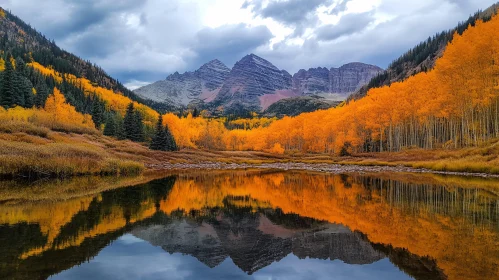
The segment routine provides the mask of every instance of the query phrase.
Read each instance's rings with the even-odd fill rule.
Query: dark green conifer
[[[37,85],[35,89],[36,89],[37,93],[34,99],[35,103],[35,105],[39,108],[43,108],[47,99],[49,95],[49,91],[47,87],[43,81]]]
[[[134,135],[132,141],[139,142],[145,141],[144,140],[144,130],[143,119],[142,115],[139,111],[135,111],[134,118]]]
[[[168,127],[168,126],[165,127],[165,131],[167,142],[167,147],[168,151],[178,151],[178,147],[174,138],[174,137],[170,131]]]
[[[92,119],[97,129],[100,129],[101,125],[104,121],[104,111],[101,105],[101,103],[99,99],[95,96],[94,95],[92,110],[91,116],[92,114]]]
[[[3,75],[3,82],[1,90],[1,96],[0,105],[6,108],[9,108],[13,106],[14,100],[13,96],[14,94],[14,83],[15,71],[13,67],[12,63],[10,63],[12,56],[9,54],[6,59],[5,65],[5,69]]]
[[[164,127],[163,126],[163,120],[161,115],[160,115],[157,122],[155,130],[155,134],[150,145],[150,149],[154,150],[167,151],[168,151],[169,145],[166,132]]]
[[[24,107],[28,108],[32,108],[35,105],[34,102],[33,86],[30,80],[25,77],[23,77],[23,85],[24,103]]]
[[[112,115],[108,115],[104,130],[104,135],[109,136],[116,137],[118,136],[117,131],[118,131],[117,126],[116,119],[115,121],[116,116]]]
[[[124,118],[123,127],[124,139],[128,139],[133,141],[135,130],[135,112],[133,103],[130,103],[127,108],[127,110]]]

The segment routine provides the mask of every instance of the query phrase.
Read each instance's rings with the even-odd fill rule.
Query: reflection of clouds
[[[100,252],[98,256],[86,263],[63,272],[50,279],[93,279],[97,280],[112,279],[226,279],[327,279],[410,279],[386,259],[367,265],[349,265],[337,260],[300,259],[293,255],[289,255],[278,262],[273,263],[250,276],[241,271],[229,257],[215,268],[211,269],[191,256],[179,254],[170,254],[164,251],[159,247],[155,247],[146,242],[128,234],[123,236]]]
[[[127,245],[129,244],[140,243],[144,242],[144,241],[130,234],[123,235],[125,236],[120,237],[119,242],[123,242],[122,243]]]

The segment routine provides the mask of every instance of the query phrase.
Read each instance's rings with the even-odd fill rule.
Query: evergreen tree
[[[45,102],[49,95],[49,91],[45,83],[42,80],[36,87],[37,94],[36,94],[34,102],[37,108],[43,108],[45,104]]]
[[[24,107],[28,108],[32,108],[35,105],[34,102],[33,86],[30,80],[25,77],[22,77],[23,83],[24,104]]]
[[[25,106],[24,85],[24,77],[15,71],[14,70],[13,81],[13,89],[12,102],[11,107],[19,106],[23,107]]]
[[[144,130],[143,119],[142,115],[139,111],[135,111],[134,118],[134,135],[132,141],[139,142],[145,141],[144,140]]]
[[[97,129],[100,129],[101,125],[104,121],[104,111],[101,105],[101,103],[96,96],[94,96],[93,103],[92,111],[91,116],[92,114],[92,119]]]
[[[170,151],[178,151],[178,148],[175,140],[173,136],[168,127],[168,126],[165,127],[165,131],[167,142],[167,150]]]
[[[117,134],[118,130],[116,120],[116,116],[111,115],[107,117],[107,119],[104,130],[104,135],[109,136],[116,137],[119,135]]]
[[[150,145],[150,149],[154,150],[167,151],[169,147],[168,145],[169,145],[166,132],[164,127],[163,126],[163,120],[161,114],[158,119],[158,121],[156,125],[155,134]]]
[[[125,115],[123,128],[125,136],[125,138],[136,142],[140,142],[144,141],[144,128],[142,114],[134,109],[133,102],[128,107]]]
[[[130,103],[127,108],[127,110],[124,118],[123,127],[124,139],[128,139],[133,141],[135,129],[135,112],[133,103]]]
[[[124,121],[123,117],[119,114],[116,114],[115,122],[116,124],[116,137],[120,140],[122,140],[126,139],[126,134],[124,128]]]
[[[14,101],[13,97],[14,93],[14,83],[15,71],[11,62],[12,57],[9,53],[5,62],[5,69],[3,75],[3,82],[1,90],[1,96],[0,105],[6,108],[8,108],[12,107]]]

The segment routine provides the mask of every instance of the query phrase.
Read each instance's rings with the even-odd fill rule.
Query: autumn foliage
[[[239,125],[240,129],[227,130],[219,121],[188,117],[180,118],[170,115],[165,116],[165,122],[170,126],[181,147],[192,147],[234,150],[280,151],[277,144],[287,151],[339,154],[346,146],[354,152],[398,151],[414,147],[427,149],[442,148],[459,148],[479,145],[493,138],[499,137],[499,39],[499,15],[486,23],[479,21],[461,35],[456,34],[433,70],[415,75],[404,81],[380,88],[370,90],[367,97],[338,108],[313,112],[266,123],[266,125],[253,125],[243,121],[240,123],[234,122],[232,126]]]
[[[61,92],[55,87],[53,94],[48,97],[44,109],[15,107],[7,110],[2,108],[0,111],[0,119],[4,124],[7,122],[15,122],[19,126],[23,123],[30,123],[40,127],[43,127],[58,131],[81,133],[93,134],[97,133],[94,124],[90,115],[78,113],[74,107],[67,103]]]
[[[82,88],[83,88],[85,94],[93,96],[94,94],[106,103],[106,107],[111,110],[118,112],[123,116],[125,116],[126,110],[130,103],[134,103],[134,108],[141,112],[144,117],[144,124],[148,125],[152,127],[157,119],[159,115],[157,112],[147,106],[134,101],[118,92],[114,92],[113,90],[101,87],[96,85],[86,78],[79,78],[70,74],[62,74],[49,67],[46,67],[36,62],[27,64],[44,75],[53,77],[60,84],[63,80],[63,76],[69,82]]]

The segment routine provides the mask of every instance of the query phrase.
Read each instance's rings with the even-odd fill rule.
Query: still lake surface
[[[499,279],[499,181],[491,179],[455,177],[424,174],[359,174],[339,175],[294,171],[247,171],[221,171],[173,174],[145,183],[132,179],[81,178],[65,182],[46,182],[21,186],[13,182],[0,182],[0,279]]]

